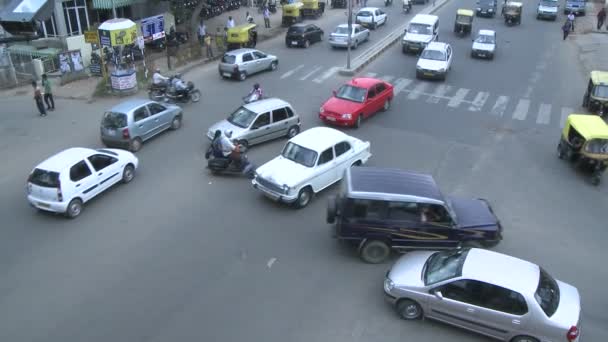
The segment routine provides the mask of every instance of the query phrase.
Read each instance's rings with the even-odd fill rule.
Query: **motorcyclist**
[[[263,91],[259,84],[257,82],[253,87],[248,96],[254,95],[254,93],[257,97],[257,101],[258,100],[262,99],[263,95]]]
[[[164,86],[168,83],[169,79],[169,78],[162,75],[160,69],[158,68],[156,68],[155,72],[153,75],[153,85],[156,86]]]
[[[222,153],[225,158],[229,158],[232,162],[236,163],[236,167],[240,167],[241,158],[240,156],[240,152],[237,146],[235,146],[231,140],[233,134],[232,130],[226,130],[222,136],[220,141],[221,145]]]
[[[173,84],[171,85],[175,88],[176,94],[179,98],[180,95],[186,96],[187,94],[187,86],[185,82],[181,79],[181,74],[177,74],[173,79]]]
[[[211,143],[211,153],[214,157],[218,158],[222,158],[224,157],[222,149],[222,134],[221,130],[216,130],[214,134],[214,137]]]
[[[412,5],[410,0],[403,0],[403,4],[404,10],[408,11],[408,13],[411,9]]]

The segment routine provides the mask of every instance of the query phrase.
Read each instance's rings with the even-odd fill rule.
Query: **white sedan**
[[[476,57],[493,59],[495,54],[496,48],[496,35],[495,31],[491,30],[480,30],[475,40],[473,41],[471,53],[471,57],[476,58]]]
[[[421,54],[416,66],[416,78],[437,78],[445,80],[448,72],[451,66],[453,52],[451,47],[448,43],[434,42],[430,42],[426,47]]]
[[[254,187],[273,200],[294,204],[295,208],[303,208],[309,203],[313,195],[342,179],[347,168],[365,164],[371,156],[370,144],[331,128],[323,127],[316,127],[303,132],[288,141],[281,154],[258,168],[252,183]]]
[[[388,17],[386,13],[382,10],[378,8],[374,7],[364,7],[359,10],[356,15],[356,23],[361,25],[365,27],[368,27],[375,30],[378,26],[386,24]]]

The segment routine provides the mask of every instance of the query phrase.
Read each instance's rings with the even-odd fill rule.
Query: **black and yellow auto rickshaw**
[[[591,71],[587,88],[583,100],[582,106],[586,108],[591,112],[599,115],[604,116],[608,110],[608,72],[604,71]]]
[[[282,6],[282,26],[289,26],[302,21],[303,20],[302,11],[303,3],[299,2],[288,4]]]
[[[347,8],[347,0],[328,0],[331,1],[330,4],[332,9],[337,8]]]
[[[324,12],[325,7],[325,3],[318,0],[302,0],[303,6],[301,10],[302,12],[303,17],[308,18],[319,18]]]
[[[227,50],[232,50],[242,48],[254,48],[257,43],[257,31],[256,29],[257,25],[249,23],[236,26],[227,30]]]
[[[597,185],[600,183],[601,176],[608,166],[608,125],[599,117],[594,115],[572,114],[568,117],[562,132],[560,141],[557,148],[557,154],[560,159],[565,159],[590,172],[592,184]]]
[[[523,6],[522,2],[517,2],[509,1],[504,4],[502,8],[502,14],[507,25],[516,25],[514,24],[521,25],[521,18]]]
[[[474,16],[474,11],[466,9],[458,9],[456,15],[454,27],[454,31],[456,34],[463,35],[470,34],[472,29],[472,25]]]

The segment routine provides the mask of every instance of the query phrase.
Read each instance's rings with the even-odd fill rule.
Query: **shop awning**
[[[114,3],[114,7],[116,8],[128,6],[140,2],[140,0],[93,0],[92,2],[94,10],[95,9],[112,9],[112,3]]]

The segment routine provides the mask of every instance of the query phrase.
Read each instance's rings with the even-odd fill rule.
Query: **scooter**
[[[256,92],[254,92],[250,94],[242,98],[242,99],[245,104],[247,104],[260,100],[264,99],[266,97],[261,96]]]
[[[410,12],[412,8],[412,5],[410,0],[403,0],[403,10],[406,14]]]
[[[255,167],[248,159],[245,153],[246,149],[243,145],[237,145],[237,149],[240,153],[240,165],[236,165],[229,157],[217,157],[213,155],[213,148],[210,146],[206,152],[204,157],[208,160],[207,167],[213,175],[224,174],[236,174],[243,175],[253,180],[255,173]]]

